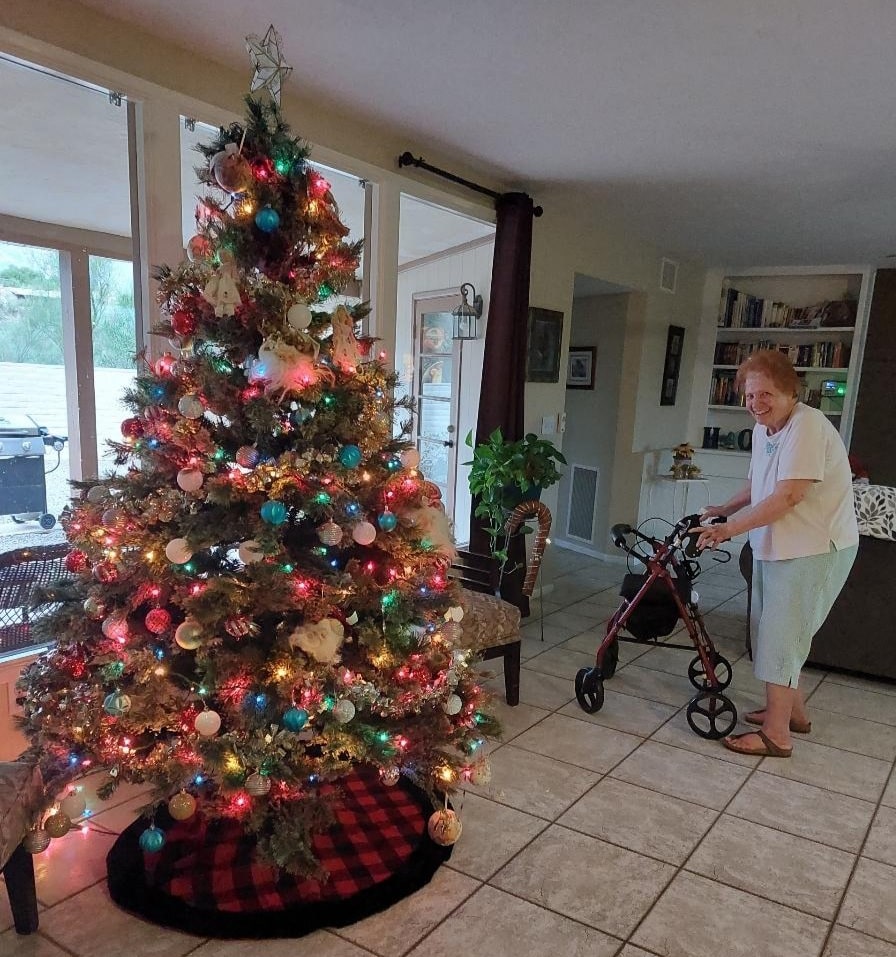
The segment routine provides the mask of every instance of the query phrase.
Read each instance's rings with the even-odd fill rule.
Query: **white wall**
[[[483,315],[480,321],[480,338],[461,343],[460,386],[458,397],[458,424],[456,436],[457,471],[454,512],[455,534],[458,541],[465,542],[469,539],[469,524],[471,504],[468,481],[469,468],[464,466],[473,452],[464,444],[464,438],[471,429],[475,432],[482,374],[485,329],[487,325],[494,241],[489,239],[441,257],[429,257],[418,265],[410,264],[399,271],[396,322],[396,368],[400,373],[405,391],[413,382],[413,326],[415,293],[443,292],[447,294],[458,294],[461,283],[471,282],[484,301]]]
[[[569,467],[560,484],[553,540],[559,543],[571,541],[579,545],[585,544],[604,554],[608,527],[616,520],[608,514],[616,446],[622,381],[622,363],[628,307],[628,295],[603,295],[573,300],[570,338],[572,347],[596,346],[595,386],[593,390],[566,390],[566,431],[563,437],[563,451]],[[599,469],[594,532],[589,543],[583,543],[578,539],[568,540],[566,534],[572,465],[595,467]]]

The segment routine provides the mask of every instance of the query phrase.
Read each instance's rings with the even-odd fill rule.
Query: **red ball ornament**
[[[157,375],[161,377],[167,377],[172,375],[175,367],[176,361],[175,357],[168,353],[159,358],[154,365],[154,370]]]
[[[93,575],[96,580],[102,583],[111,583],[116,581],[119,577],[119,573],[115,564],[109,561],[103,561],[94,566],[93,571]]]
[[[145,623],[147,630],[154,634],[162,634],[170,628],[172,620],[170,613],[166,609],[160,608],[153,608],[145,615]]]
[[[123,436],[127,438],[136,439],[140,438],[144,433],[144,428],[143,423],[140,418],[133,417],[123,421],[121,425],[121,431]]]
[[[186,249],[188,259],[193,262],[209,258],[212,251],[211,243],[203,236],[197,234],[190,238],[187,244]]]
[[[64,562],[66,569],[71,572],[76,574],[81,573],[86,570],[88,563],[87,555],[82,550],[74,549],[66,555]]]
[[[308,178],[308,196],[314,199],[322,199],[331,188],[331,184],[321,175],[313,171],[309,171]]]
[[[250,634],[253,629],[253,624],[252,619],[246,616],[239,615],[228,618],[225,622],[224,627],[227,634],[234,638],[240,639]]]
[[[261,182],[269,182],[275,178],[276,172],[273,164],[270,158],[263,156],[257,158],[251,162],[251,168],[255,179]]]
[[[177,309],[171,317],[171,325],[175,334],[181,337],[188,337],[194,334],[196,327],[196,318],[189,312],[182,309]]]

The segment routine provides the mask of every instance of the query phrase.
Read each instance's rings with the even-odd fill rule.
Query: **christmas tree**
[[[332,821],[333,790],[320,788],[362,765],[377,768],[384,786],[394,786],[403,773],[438,801],[465,777],[483,770],[476,752],[491,727],[474,674],[458,644],[461,617],[456,588],[447,575],[454,545],[437,490],[417,469],[419,456],[404,434],[394,439],[395,377],[354,333],[363,308],[322,308],[356,274],[361,244],[350,244],[327,181],[306,162],[308,148],[291,134],[277,103],[262,96],[247,98],[246,123],[230,126],[205,148],[201,176],[222,198],[201,200],[186,262],[159,272],[160,334],[175,351],[143,366],[126,398],[133,413],[122,425],[118,473],[86,484],[62,521],[73,548],[66,561],[75,581],[42,626],[55,647],[27,669],[19,682],[26,723],[49,783],[105,767],[107,795],[122,781],[152,783],[155,808],[164,802],[175,821],[200,814],[237,820],[255,836],[261,859],[296,874],[319,874],[311,838]],[[150,822],[139,843],[147,852],[162,848],[165,832]],[[55,835],[82,809],[71,799],[52,819]],[[457,823],[443,817],[439,840],[451,842]]]

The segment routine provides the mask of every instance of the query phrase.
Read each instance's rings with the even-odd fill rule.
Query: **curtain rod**
[[[502,194],[496,191],[480,185],[457,175],[427,163],[422,157],[414,157],[409,151],[405,151],[398,158],[398,167],[414,166],[423,169],[448,180],[488,196],[495,200],[499,199]],[[540,217],[543,213],[543,208],[536,205],[533,209],[533,216]]]

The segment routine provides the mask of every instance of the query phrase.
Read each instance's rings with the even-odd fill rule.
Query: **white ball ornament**
[[[487,762],[483,761],[476,764],[471,768],[469,778],[472,784],[480,786],[486,785],[491,781],[492,775],[490,766]]]
[[[188,618],[178,626],[175,632],[175,641],[177,645],[185,650],[194,650],[201,645],[202,633],[202,627],[196,619]]]
[[[168,542],[165,548],[165,553],[168,560],[175,564],[183,564],[189,561],[193,557],[193,552],[185,538],[175,538]]]
[[[199,419],[204,413],[204,407],[198,396],[194,394],[188,394],[181,397],[178,402],[178,411],[185,417],[189,419]]]
[[[419,451],[416,449],[406,449],[400,455],[400,460],[403,467],[407,469],[414,469],[418,467],[421,459]]]
[[[260,561],[264,558],[264,554],[258,542],[254,540],[247,540],[240,544],[237,551],[239,559],[246,565]]]
[[[462,699],[457,694],[451,694],[446,700],[444,704],[444,711],[450,716],[458,715],[462,709],[463,705]]]
[[[60,802],[60,811],[65,815],[72,820],[77,820],[83,815],[86,809],[86,801],[80,793],[76,792],[69,795]]]
[[[454,622],[459,622],[463,620],[464,614],[464,610],[462,606],[459,605],[449,608],[446,614],[447,619]]]
[[[310,326],[312,319],[312,315],[308,306],[304,303],[299,302],[294,304],[288,309],[286,318],[289,326],[296,331],[303,331]]]
[[[340,724],[346,724],[352,720],[356,713],[356,708],[352,701],[346,698],[342,698],[337,701],[333,708],[333,715],[336,721]]]
[[[184,468],[179,471],[177,475],[177,484],[183,490],[189,492],[197,491],[202,486],[204,479],[204,475],[199,469],[193,468]]]
[[[219,714],[212,710],[204,710],[194,719],[194,727],[199,734],[204,737],[210,737],[216,734],[221,726],[221,718]]]
[[[376,538],[376,528],[372,523],[364,521],[356,524],[352,530],[352,538],[359,544],[365,546],[370,545]]]
[[[427,831],[432,840],[441,846],[453,845],[460,838],[462,831],[462,823],[454,811],[449,809],[443,809],[435,812],[429,819]]]

